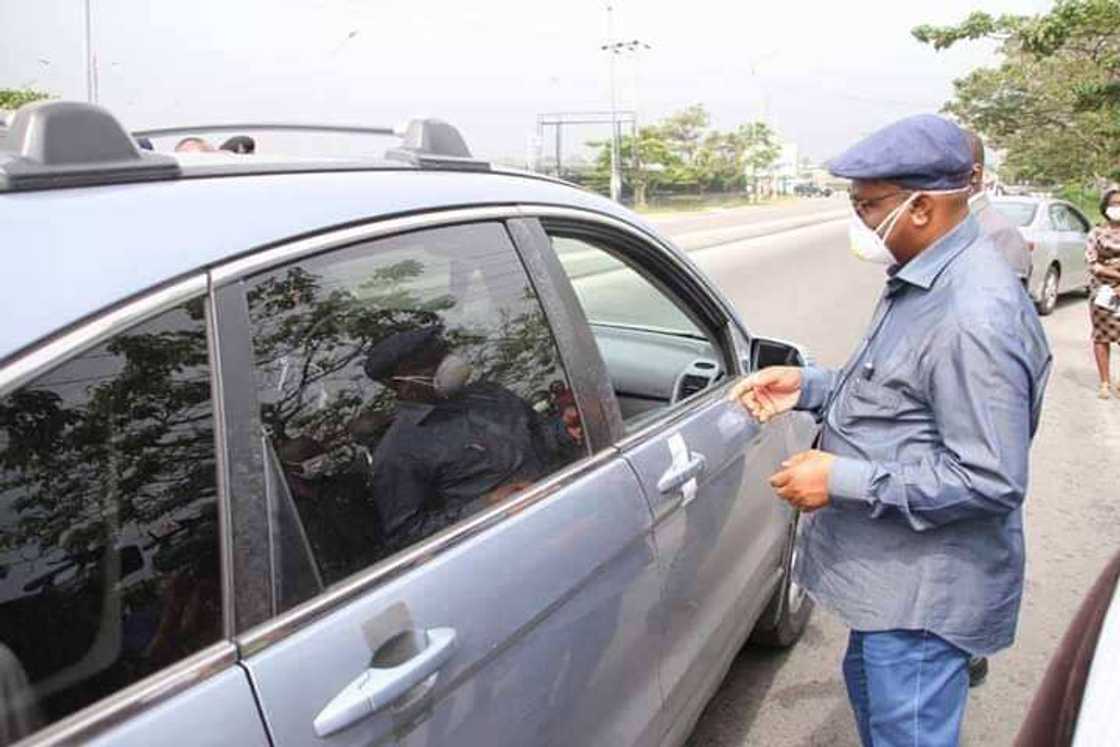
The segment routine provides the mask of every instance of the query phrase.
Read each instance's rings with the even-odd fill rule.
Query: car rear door
[[[488,209],[408,218],[327,234],[277,249],[214,274],[233,330],[223,346],[247,371],[239,398],[243,441],[259,524],[251,541],[268,549],[244,562],[266,559],[259,574],[271,609],[239,640],[273,744],[410,745],[655,744],[661,703],[656,653],[662,645],[656,614],[661,592],[648,505],[632,469],[609,443],[606,420],[563,299],[535,270],[541,258],[517,253],[503,218],[515,210]],[[499,415],[463,402],[468,397],[492,397],[494,411],[515,410],[554,434],[582,429],[542,474],[524,475],[462,503],[466,472],[481,481],[481,467],[514,446],[484,427]],[[405,387],[446,379],[441,367],[432,381],[414,373],[374,383],[372,358],[433,327],[471,373],[454,393],[420,406]],[[420,501],[406,533],[394,528],[396,512],[413,497]],[[457,440],[458,425],[479,436]],[[422,428],[444,427],[425,440]]]
[[[543,223],[592,328],[610,378],[608,395],[621,403],[617,434],[619,447],[637,474],[652,509],[664,586],[664,604],[660,619],[667,636],[660,654],[667,740],[682,739],[717,686],[781,577],[783,554],[793,512],[775,497],[766,480],[790,451],[808,448],[811,436],[804,418],[792,415],[764,429],[727,398],[731,386],[746,369],[735,338],[744,339],[737,324],[699,275],[653,238],[623,223],[576,212],[541,208]]]

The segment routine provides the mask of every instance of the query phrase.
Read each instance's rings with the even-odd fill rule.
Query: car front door
[[[585,216],[544,211],[544,225],[591,326],[610,378],[609,392],[620,404],[619,447],[635,470],[651,506],[664,585],[662,675],[665,698],[665,725],[670,743],[682,737],[709,698],[781,578],[783,554],[791,521],[791,509],[775,498],[766,480],[790,451],[808,448],[810,437],[803,418],[793,415],[764,429],[727,398],[729,389],[745,368],[732,340],[738,330],[723,306],[689,266],[651,238],[627,226]]]
[[[586,389],[591,370],[580,362],[564,304],[527,269],[535,259],[518,255],[506,224],[497,219],[400,233],[402,229],[453,218],[424,216],[326,235],[281,248],[215,278],[232,316],[240,315],[244,361],[253,369],[238,400],[253,402],[244,432],[262,476],[256,505],[266,510],[269,617],[239,640],[274,745],[410,745],[655,744],[661,701],[656,654],[661,645],[656,613],[661,593],[649,508],[630,465],[610,445],[602,409]]]

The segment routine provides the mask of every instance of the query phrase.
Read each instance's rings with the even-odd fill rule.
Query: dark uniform
[[[387,545],[396,550],[437,531],[480,509],[495,491],[520,488],[541,478],[556,466],[573,458],[579,445],[566,431],[560,418],[542,416],[519,397],[495,382],[469,385],[452,396],[430,404],[403,402],[398,405],[396,418],[374,453],[374,497]]]

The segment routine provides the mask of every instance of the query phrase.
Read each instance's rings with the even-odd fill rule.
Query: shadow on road
[[[826,745],[832,747],[858,747],[858,741],[839,674],[839,662],[822,661],[820,655],[813,655],[819,675],[815,678],[791,677],[789,670],[795,668],[793,658],[804,658],[804,649],[826,649],[826,634],[817,624],[818,617],[811,622],[796,650],[786,651],[750,646],[744,647],[733,663],[722,685],[703,713],[687,743],[688,747],[740,747],[746,745]],[[764,734],[754,728],[758,720],[767,723]],[[806,722],[814,725],[806,737]],[[825,656],[833,658],[830,650]]]

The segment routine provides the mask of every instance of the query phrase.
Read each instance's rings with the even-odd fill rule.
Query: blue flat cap
[[[871,134],[828,163],[829,170],[834,176],[863,180],[884,180],[912,189],[936,190],[962,188],[968,184],[973,161],[969,141],[964,131],[951,121],[935,115],[925,114],[904,118]]]

